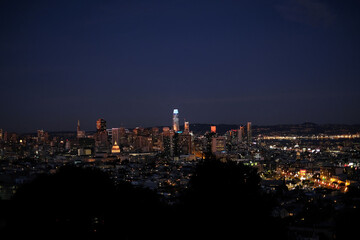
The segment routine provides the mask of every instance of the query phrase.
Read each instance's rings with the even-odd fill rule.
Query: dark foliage
[[[257,239],[276,236],[276,239],[281,239],[281,233],[269,216],[271,202],[267,197],[260,194],[259,187],[260,179],[255,170],[249,167],[232,162],[221,162],[211,158],[199,163],[188,189],[180,198],[180,203],[174,206],[169,206],[160,201],[157,194],[147,189],[135,187],[128,183],[121,183],[115,186],[105,172],[93,168],[63,167],[56,174],[40,176],[32,182],[20,188],[11,202],[11,213],[5,233],[14,236],[26,233],[27,237],[47,238],[79,236],[86,238],[108,239],[116,237],[116,239],[203,239],[216,237],[222,239],[247,238],[250,234],[252,239]]]
[[[56,174],[40,176],[30,183],[21,187],[12,200],[12,213],[5,233],[10,236],[16,236],[26,233],[27,236],[49,238],[71,236],[94,237],[100,239],[113,235],[117,235],[119,239],[137,239],[144,235],[152,236],[150,231],[154,232],[154,222],[151,218],[156,218],[158,212],[162,212],[161,205],[156,194],[148,190],[134,187],[126,182],[115,186],[108,175],[99,170],[91,168],[63,167]]]
[[[243,239],[249,236],[253,239],[259,239],[272,237],[276,236],[277,239],[282,239],[282,232],[278,232],[279,229],[270,218],[270,213],[272,202],[267,196],[261,194],[259,186],[260,179],[255,169],[231,161],[225,162],[221,162],[212,158],[209,158],[198,164],[195,173],[190,182],[189,190],[183,196],[182,200],[185,216],[186,214],[190,226],[194,226],[193,233],[196,234],[195,238],[203,239],[216,237],[222,239],[231,239],[236,238]]]

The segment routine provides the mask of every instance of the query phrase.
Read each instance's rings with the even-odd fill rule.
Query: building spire
[[[80,120],[78,120],[77,127],[77,138],[85,138],[85,131],[81,131],[80,126]]]
[[[77,131],[80,131],[80,120],[78,120],[77,127]]]

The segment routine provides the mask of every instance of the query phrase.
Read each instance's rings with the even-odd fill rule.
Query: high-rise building
[[[211,149],[212,153],[219,153],[225,151],[226,145],[226,141],[225,137],[221,136],[217,137],[212,138],[212,144]]]
[[[39,143],[43,143],[48,141],[49,136],[48,133],[43,130],[37,130],[37,140]]]
[[[66,138],[65,149],[65,150],[69,151],[71,148],[71,142],[67,139]]]
[[[115,142],[120,143],[121,137],[121,129],[119,128],[112,128],[112,136],[111,134],[112,140],[112,141],[113,146]]]
[[[180,130],[179,127],[179,113],[178,109],[174,109],[173,112],[173,130],[174,132],[178,132]]]
[[[98,119],[96,123],[97,131],[94,135],[96,151],[99,152],[108,152],[110,149],[110,143],[108,140],[108,132],[106,129],[106,121],[103,119]]]
[[[119,130],[119,140],[118,144],[122,145],[120,146],[128,145],[127,133],[128,129],[127,131],[124,127],[120,127]]]
[[[252,140],[252,133],[251,126],[251,122],[247,122],[247,136],[248,144],[251,144]]]
[[[244,130],[244,126],[240,126],[239,130],[238,131],[238,142],[242,142],[243,140]]]
[[[0,129],[0,141],[4,140],[3,139],[3,129]]]
[[[216,126],[211,126],[211,131],[212,133],[216,133]]]
[[[151,133],[150,136],[152,139],[152,150],[155,151],[162,151],[163,145],[162,138],[159,132],[159,128],[154,127],[151,129]]]
[[[179,137],[180,133],[176,132],[174,132],[174,134],[172,136],[171,140],[172,140],[171,142],[172,152],[171,156],[174,157],[178,157],[180,154]]]
[[[103,119],[98,119],[96,123],[97,131],[97,132],[101,132],[106,131],[106,121]]]
[[[179,138],[178,145],[179,153],[180,155],[187,154],[192,154],[194,149],[193,145],[192,136],[191,134],[185,132],[180,134],[179,133]]]
[[[77,138],[85,138],[85,131],[82,131],[80,127],[80,122],[78,119],[77,130]]]
[[[189,133],[189,122],[185,121],[184,124],[184,131],[185,133]]]
[[[171,132],[169,127],[163,127],[162,137],[163,147],[164,154],[167,156],[173,156],[173,135],[174,135],[173,131],[172,130]]]

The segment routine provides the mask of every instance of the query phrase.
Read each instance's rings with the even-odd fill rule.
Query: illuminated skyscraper
[[[179,127],[179,119],[178,115],[179,115],[178,109],[174,109],[173,112],[173,128],[174,132],[178,132],[180,130]]]
[[[186,122],[185,120],[184,127],[184,131],[185,133],[189,133],[189,122]]]
[[[106,131],[106,121],[103,119],[98,119],[96,123],[97,131],[100,132]]]
[[[252,133],[251,126],[251,122],[248,122],[247,125],[247,136],[248,144],[250,144],[252,140]]]

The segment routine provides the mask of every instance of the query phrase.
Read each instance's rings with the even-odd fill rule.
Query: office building
[[[163,130],[162,135],[163,151],[166,157],[167,156],[173,156],[173,136],[174,134],[172,130],[171,132],[169,127],[164,127]]]
[[[240,126],[240,127],[238,131],[238,141],[239,143],[243,141],[244,130],[244,126]]]
[[[185,121],[184,124],[184,131],[185,133],[189,133],[189,122]]]
[[[97,131],[94,136],[95,142],[96,151],[99,152],[108,152],[110,149],[110,143],[108,140],[108,132],[106,129],[106,121],[103,119],[98,119],[96,123]]]
[[[211,133],[216,133],[216,126],[211,126]]]
[[[220,153],[225,151],[226,147],[226,141],[225,137],[221,136],[220,137],[216,137],[212,138],[211,152],[214,153]]]
[[[98,119],[96,123],[97,131],[97,132],[101,132],[106,131],[106,121],[103,119]]]
[[[121,141],[121,129],[119,128],[112,128],[112,132],[111,130],[112,134],[111,136],[112,140],[112,143],[114,146],[115,142],[118,143],[122,142]]]
[[[179,127],[179,116],[178,116],[179,114],[178,109],[174,109],[173,112],[173,130],[174,132],[178,132],[180,130]]]
[[[93,154],[94,153],[95,145],[95,140],[92,138],[79,138],[78,140],[79,144],[78,153],[79,156],[89,156]]]
[[[192,136],[186,132],[179,135],[178,145],[179,153],[180,155],[187,154],[192,154],[194,150],[192,138]]]
[[[247,125],[247,138],[248,144],[251,144],[252,140],[252,133],[251,126],[251,122],[248,122]]]
[[[47,142],[49,137],[48,133],[43,130],[38,130],[37,133],[37,142],[42,143],[43,143]]]

